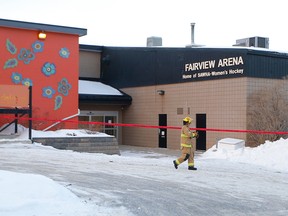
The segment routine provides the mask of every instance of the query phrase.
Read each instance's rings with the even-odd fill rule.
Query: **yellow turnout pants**
[[[182,163],[186,160],[188,159],[188,166],[194,166],[194,153],[193,146],[191,147],[181,147],[181,155],[176,161],[177,165],[181,164]]]

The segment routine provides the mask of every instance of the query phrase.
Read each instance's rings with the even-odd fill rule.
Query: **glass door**
[[[118,123],[118,112],[116,111],[106,111],[108,112],[102,111],[81,111],[79,116],[78,118],[82,123],[79,124],[78,128],[91,130],[92,131],[96,131],[108,134],[109,135],[115,136],[117,139],[118,135],[118,127],[114,125],[106,125],[106,122],[110,124],[114,123]],[[105,123],[105,124],[101,124],[101,123]]]

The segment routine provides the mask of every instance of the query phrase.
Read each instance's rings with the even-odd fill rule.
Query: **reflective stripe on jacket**
[[[184,125],[181,130],[181,146],[184,147],[192,147],[192,139],[190,139],[194,136],[193,135],[188,126],[186,125]]]

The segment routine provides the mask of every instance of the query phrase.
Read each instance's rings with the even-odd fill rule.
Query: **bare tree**
[[[263,89],[259,91],[255,92],[249,97],[248,116],[247,125],[248,129],[252,130],[267,131],[288,131],[288,99],[287,84],[285,85],[275,86],[268,88]],[[286,138],[288,135],[272,134],[265,134],[249,133],[247,136],[247,145],[253,147],[263,143],[267,140],[272,141],[278,140],[281,137]]]

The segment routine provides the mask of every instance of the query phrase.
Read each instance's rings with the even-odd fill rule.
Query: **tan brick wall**
[[[206,114],[206,124],[207,128],[218,129],[228,129],[243,130],[247,129],[247,122],[248,96],[254,92],[275,85],[279,85],[288,81],[279,80],[256,78],[235,78],[231,79],[223,79],[207,81],[190,82],[178,84],[163,85],[144,87],[126,88],[122,90],[133,97],[132,105],[127,107],[104,105],[97,105],[89,103],[84,103],[80,104],[80,110],[86,110],[109,111],[118,111],[119,115],[118,123],[140,124],[158,126],[158,114],[167,114],[167,125],[181,127],[183,118],[188,115],[195,119],[192,123],[191,127],[196,127],[196,114]],[[158,147],[158,129],[152,128],[130,127],[119,127],[119,144],[150,147]],[[214,132],[208,131],[206,135],[206,149],[212,147],[220,139],[229,137],[242,139],[246,140],[246,133]],[[174,149],[178,149],[180,144],[180,131],[175,129],[168,129],[167,136],[167,148]],[[159,95],[156,90],[164,90],[166,95]],[[177,110],[183,110],[183,114],[177,114]]]
[[[92,52],[86,51],[81,50],[79,53],[79,65],[80,77],[96,78],[100,78],[101,53],[96,52]]]
[[[158,126],[158,114],[167,114],[167,126],[182,126],[182,120],[190,111],[190,115],[194,120],[197,114],[206,114],[207,122],[207,128],[226,129],[246,129],[246,100],[247,78],[235,78],[233,79],[225,79],[208,81],[194,82],[156,86],[130,88],[120,89],[133,97],[132,105],[123,111],[123,119],[124,123],[154,125]],[[123,130],[123,144],[128,145],[154,147],[158,147],[158,129],[152,129],[132,127],[125,127]],[[247,135],[240,133],[207,132],[207,140],[206,147],[207,149],[214,145],[218,139],[229,137],[245,139]],[[168,129],[167,148],[174,149],[179,148],[180,141],[179,130]],[[166,95],[160,96],[157,92],[159,89],[164,90]],[[177,108],[183,108],[183,114],[177,114]],[[195,127],[195,121],[193,121],[191,127]]]

